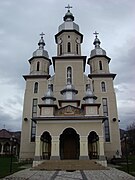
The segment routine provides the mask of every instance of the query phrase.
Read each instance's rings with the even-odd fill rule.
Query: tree
[[[135,121],[127,127],[128,140],[128,144],[129,152],[130,153],[135,155]]]

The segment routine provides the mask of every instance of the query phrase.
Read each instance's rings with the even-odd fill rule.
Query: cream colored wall
[[[53,116],[54,114],[54,107],[41,107],[41,112],[40,117],[44,117]]]
[[[78,99],[82,100],[84,96],[85,88],[84,76],[83,71],[83,63],[82,59],[77,59],[79,60],[74,61],[74,59],[64,60],[65,59],[56,61],[55,62],[55,69],[54,86],[54,96],[58,98],[56,99],[62,99],[62,95],[60,93],[61,89],[62,91],[66,85],[67,82],[66,81],[67,76],[66,71],[67,71],[67,67],[70,66],[72,67],[72,83],[74,86],[77,91],[78,89],[78,94],[76,95],[76,99]]]
[[[75,129],[78,134],[82,136],[88,136],[91,131],[95,131],[99,136],[101,136],[103,135],[102,122],[100,121],[92,121],[92,120],[88,122],[88,121],[86,122],[85,120],[79,121],[61,121],[57,120],[57,122],[55,121],[50,121],[52,122],[46,121],[38,122],[37,135],[37,136],[41,136],[43,132],[47,131],[49,132],[51,136],[60,136],[66,128],[71,128]]]
[[[100,73],[109,73],[109,70],[108,59],[104,57],[96,57],[90,60],[89,61],[90,64],[92,68],[91,71],[92,69],[91,73],[95,74]],[[99,61],[102,61],[102,65],[103,69],[101,70],[99,70]]]
[[[41,103],[43,103],[41,99],[41,97],[43,97],[45,93],[45,90],[47,90],[47,80],[43,79],[28,79],[26,84],[26,88],[24,98],[23,112],[22,123],[21,143],[20,152],[20,159],[31,158],[35,157],[34,156],[35,147],[35,143],[30,141],[31,135],[31,129],[32,107],[33,99],[36,98],[38,98],[38,102]],[[39,86],[39,90],[38,93],[35,94],[33,91],[34,91],[34,83],[37,82],[38,82]],[[27,118],[28,120],[29,121],[24,121],[24,118]],[[38,116],[39,114],[39,107],[38,109]]]
[[[44,59],[45,58],[35,58],[37,59],[33,59],[31,62],[30,69],[30,74],[31,74],[34,75],[32,74],[37,75],[48,75],[50,62],[49,61]],[[39,71],[37,71],[37,62],[41,63],[40,64],[39,69]]]
[[[95,78],[91,79],[94,80],[94,94],[99,98],[95,101],[102,104],[101,105],[99,109],[99,114],[102,115],[103,115],[103,109],[102,102],[102,98],[107,98],[108,104],[109,121],[110,135],[110,142],[106,142],[105,145],[105,154],[109,157],[113,157],[113,156],[118,149],[121,154],[120,139],[119,129],[118,118],[117,107],[116,98],[113,85],[113,79],[111,78]],[[101,89],[101,82],[104,81],[106,85],[106,92],[102,92]],[[116,120],[114,123],[113,118],[116,118]]]
[[[78,38],[79,43],[81,41],[81,37],[77,34],[74,32],[65,32],[61,34],[60,34],[58,38],[58,42],[59,42],[61,38],[62,42],[61,45],[62,43],[62,51],[63,49],[62,54],[67,54],[67,50],[67,42],[70,42],[71,44],[71,52],[69,53],[68,54],[74,54],[72,55],[76,54],[76,39]],[[78,44],[79,46],[79,50],[78,55],[81,55],[81,46],[82,45]],[[57,54],[59,57],[59,46],[57,46]],[[70,38],[67,37],[70,36]]]

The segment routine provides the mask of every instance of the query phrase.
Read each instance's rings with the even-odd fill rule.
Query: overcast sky
[[[120,128],[125,128],[135,120],[135,44],[135,26],[134,22],[135,16],[135,0],[57,0],[0,0],[0,96],[0,129],[4,127],[9,130],[21,130],[21,123],[23,104],[23,97],[25,89],[25,82],[21,75],[29,73],[29,66],[28,59],[31,58],[32,54],[37,48],[37,44],[39,40],[39,34],[44,31],[45,35],[46,49],[48,51],[50,58],[56,55],[56,45],[54,40],[54,36],[58,31],[58,27],[63,21],[63,17],[67,11],[65,7],[68,3],[73,7],[71,11],[75,17],[75,21],[80,27],[80,31],[84,36],[84,41],[82,47],[82,55],[88,56],[88,58],[93,47],[93,40],[94,38],[93,33],[95,30],[99,32],[99,38],[101,41],[101,47],[106,50],[108,56],[112,59],[110,65],[110,71],[117,74],[116,78],[114,82],[116,91],[119,118],[120,120]],[[86,68],[88,74],[90,68]]]

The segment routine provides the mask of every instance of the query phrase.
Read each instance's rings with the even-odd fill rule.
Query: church
[[[34,51],[32,56],[29,60],[30,70],[29,74],[23,76],[26,82],[26,87],[24,97],[21,140],[20,155],[20,160],[32,159],[34,167],[46,160],[65,160],[63,159],[89,160],[94,159],[102,165],[107,166],[107,161],[113,157],[121,154],[120,140],[118,118],[115,91],[113,83],[116,74],[110,72],[109,68],[109,64],[111,60],[107,55],[105,50],[101,48],[101,43],[98,37],[98,33],[95,31],[95,38],[93,43],[94,47],[91,51],[89,58],[81,54],[81,45],[83,42],[83,35],[79,30],[79,25],[74,22],[74,16],[71,11],[71,8],[68,4],[66,13],[63,19],[63,23],[58,27],[58,31],[55,36],[55,40],[57,48],[57,55],[50,59],[47,50],[45,49],[44,34],[41,32],[41,38],[38,43],[38,50]],[[50,75],[50,65],[53,65],[54,75]],[[89,69],[89,73],[87,76],[85,70],[87,62]]]

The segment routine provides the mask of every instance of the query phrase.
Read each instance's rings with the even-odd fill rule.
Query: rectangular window
[[[105,140],[106,142],[110,142],[110,136],[109,123],[109,119],[107,118],[104,123],[104,130]],[[108,107],[107,98],[103,98],[102,101],[103,111],[103,115],[108,117]]]
[[[35,122],[32,121],[31,126],[31,142],[35,142],[36,129],[36,125]],[[36,117],[37,115],[37,110],[38,100],[37,99],[33,99],[32,106],[32,117]]]

